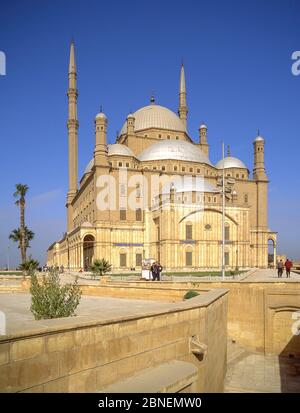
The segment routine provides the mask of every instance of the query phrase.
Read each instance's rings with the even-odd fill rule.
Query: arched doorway
[[[94,246],[95,238],[91,235],[86,235],[83,240],[83,259],[84,271],[87,271],[91,265],[93,261],[94,255]]]
[[[272,239],[268,239],[268,267],[271,268],[276,268],[276,245],[274,240]]]

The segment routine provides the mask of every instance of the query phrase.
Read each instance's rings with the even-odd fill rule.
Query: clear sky
[[[252,172],[253,165],[253,149],[252,142],[258,128],[265,138],[266,169],[271,182],[269,188],[269,227],[279,232],[278,241],[279,251],[300,259],[300,135],[300,76],[292,76],[292,51],[300,50],[300,0],[201,1],[197,0],[106,1],[98,0],[2,0],[0,11],[0,51],[6,52],[7,76],[0,76],[0,189],[0,267],[6,266],[8,246],[11,266],[18,265],[19,251],[8,239],[8,233],[19,225],[19,215],[12,196],[15,184],[19,182],[28,184],[30,188],[27,199],[27,224],[37,234],[30,252],[44,264],[46,248],[65,231],[66,218],[65,199],[67,188],[67,74],[70,39],[75,38],[79,96],[79,177],[92,156],[94,140],[93,120],[101,104],[109,120],[108,141],[113,142],[128,113],[148,104],[150,95],[154,90],[157,102],[177,112],[180,62],[183,58],[185,64],[189,111],[188,120],[189,133],[196,141],[200,122],[204,120],[208,126],[211,162],[217,162],[221,156],[221,140],[230,145],[232,155],[241,158]]]

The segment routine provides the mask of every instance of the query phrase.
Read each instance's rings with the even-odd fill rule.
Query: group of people
[[[278,261],[277,266],[278,278],[281,278],[283,273],[285,267],[286,273],[286,278],[290,278],[291,267],[292,269],[293,265],[293,262],[288,259],[287,259],[284,264],[282,260]]]
[[[58,265],[50,266],[44,265],[44,266],[39,268],[39,271],[42,272],[48,272],[54,270],[54,271],[58,271],[60,273],[64,273],[64,267],[63,265],[59,266]]]
[[[155,262],[151,265],[150,269],[152,276],[152,281],[160,281],[161,279],[161,273],[163,268],[160,264],[159,262]]]

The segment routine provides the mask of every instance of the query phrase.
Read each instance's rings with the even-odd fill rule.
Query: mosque
[[[268,181],[264,161],[265,140],[259,134],[253,141],[254,166],[252,175],[243,161],[228,154],[214,166],[209,159],[210,150],[206,124],[201,123],[197,143],[189,136],[187,128],[188,113],[184,66],[181,65],[178,114],[165,107],[158,105],[152,97],[149,105],[129,114],[114,144],[107,144],[107,131],[108,119],[102,111],[95,116],[95,143],[93,155],[78,183],[78,150],[77,81],[74,42],[70,49],[68,101],[68,155],[69,181],[66,205],[67,211],[67,231],[63,238],[53,243],[47,250],[47,265],[61,265],[72,270],[88,269],[93,260],[104,258],[109,261],[116,272],[140,268],[143,260],[151,258],[160,262],[164,269],[184,271],[207,269],[221,269],[223,234],[225,239],[225,264],[227,269],[259,267],[265,269],[268,265],[268,244],[273,246],[273,259],[276,263],[276,233],[268,228]],[[225,228],[222,224],[222,188],[223,176],[225,187]]]

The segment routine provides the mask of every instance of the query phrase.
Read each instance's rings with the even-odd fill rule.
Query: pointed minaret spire
[[[186,94],[186,90],[185,77],[184,64],[182,59],[181,67],[180,80],[180,94],[182,93]]]
[[[70,52],[69,69],[69,74],[71,73],[75,73],[76,75],[76,70],[75,53],[75,49],[74,40],[72,39],[70,48]]]
[[[188,111],[186,99],[186,91],[185,74],[183,62],[182,62],[181,66],[180,81],[179,101],[179,106],[178,113],[180,118],[183,122],[186,130],[187,128],[187,115]]]
[[[77,116],[77,99],[78,95],[77,86],[77,76],[76,71],[74,42],[73,39],[70,46],[70,54],[68,76],[68,120],[67,124],[68,130],[68,134],[69,172],[69,185],[67,197],[68,223],[68,232],[73,229],[73,211],[72,202],[76,194],[78,187],[78,128],[79,126]]]

